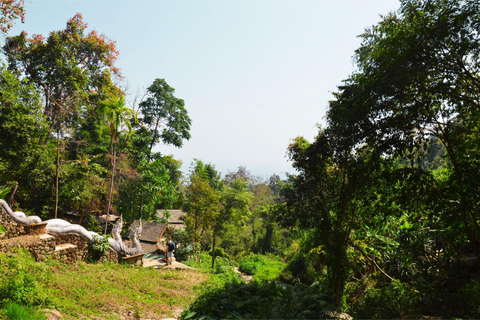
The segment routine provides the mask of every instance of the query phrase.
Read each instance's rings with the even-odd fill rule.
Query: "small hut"
[[[169,229],[168,225],[147,221],[142,221],[142,231],[141,235],[139,239],[144,253],[151,253],[157,251],[161,244],[165,243],[165,240],[163,238],[165,232]],[[139,220],[136,220],[132,223],[131,228],[135,228],[139,227]],[[124,238],[128,239],[129,235],[129,232],[127,232],[124,237]]]
[[[175,209],[163,209],[157,211],[157,216],[160,218],[165,219],[167,214],[166,215],[167,211],[170,215],[171,216],[167,219],[168,223],[168,226],[173,229],[181,229],[181,230],[185,229],[184,220],[185,215],[186,217],[186,213],[181,210]]]

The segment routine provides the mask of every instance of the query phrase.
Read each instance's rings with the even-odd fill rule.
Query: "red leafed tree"
[[[122,92],[112,81],[113,76],[120,77],[119,69],[114,66],[118,53],[115,42],[110,40],[105,36],[93,31],[86,34],[87,24],[78,12],[74,17],[68,20],[64,30],[50,32],[47,38],[40,35],[34,35],[29,39],[24,31],[17,36],[7,38],[4,48],[6,55],[9,69],[25,76],[37,85],[43,92],[45,104],[44,113],[49,121],[49,129],[39,140],[39,144],[46,145],[55,129],[57,141],[56,203],[58,203],[58,174],[60,165],[59,156],[61,135],[73,124],[78,115],[88,107],[94,107],[98,101],[103,100],[113,95],[117,96]],[[55,217],[57,213],[57,205],[55,205]]]
[[[6,33],[13,25],[13,21],[20,18],[23,24],[25,15],[24,4],[24,0],[0,0],[0,32]]]

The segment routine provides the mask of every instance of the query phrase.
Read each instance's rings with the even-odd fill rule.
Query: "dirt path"
[[[178,262],[174,260],[171,265],[167,265],[165,261],[164,262],[163,257],[154,256],[156,257],[152,257],[144,258],[143,265],[143,267],[153,267],[159,269],[159,268],[174,269],[194,269],[182,263]]]

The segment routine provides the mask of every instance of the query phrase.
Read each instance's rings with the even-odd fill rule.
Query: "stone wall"
[[[17,224],[5,211],[0,205],[0,224],[6,232],[0,234],[0,252],[7,252],[16,247],[24,247],[31,252],[37,261],[41,261],[47,258],[51,258],[62,261],[69,264],[74,264],[80,261],[94,260],[95,261],[111,261],[117,263],[122,259],[118,256],[117,252],[111,249],[104,253],[95,252],[89,244],[81,237],[75,234],[63,235],[49,235],[45,233],[45,223],[30,225]]]
[[[25,235],[27,235],[27,230],[25,230],[25,226],[17,224],[14,220],[10,217],[2,206],[0,206],[0,224],[6,232],[0,234],[0,238],[3,239],[8,239],[17,237]]]
[[[96,261],[104,261],[119,262],[119,257],[116,251],[110,249],[106,252],[102,254],[94,251],[90,245],[81,237],[75,234],[69,234],[67,235],[55,235],[57,245],[62,244],[70,243],[76,246],[76,259],[79,261],[95,260]]]

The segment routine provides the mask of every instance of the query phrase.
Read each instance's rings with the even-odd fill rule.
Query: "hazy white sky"
[[[312,141],[317,131],[316,123],[323,124],[327,105],[337,87],[354,69],[352,57],[361,42],[358,37],[364,30],[380,21],[380,16],[399,9],[399,0],[282,0],[251,0],[185,1],[179,0],[83,1],[65,0],[59,1],[25,0],[26,14],[25,24],[18,23],[8,35],[15,35],[24,29],[29,35],[36,34],[48,35],[50,31],[64,29],[66,21],[78,12],[82,14],[89,27],[115,41],[120,52],[117,65],[121,70],[132,96],[138,92],[142,94],[155,78],[164,78],[176,91],[176,96],[185,100],[185,105],[192,119],[191,140],[185,142],[182,149],[158,145],[157,151],[173,155],[184,163],[183,170],[187,172],[194,158],[213,164],[223,175],[244,165],[252,174],[264,177],[293,171],[286,157],[286,150],[290,140],[300,135]]]

